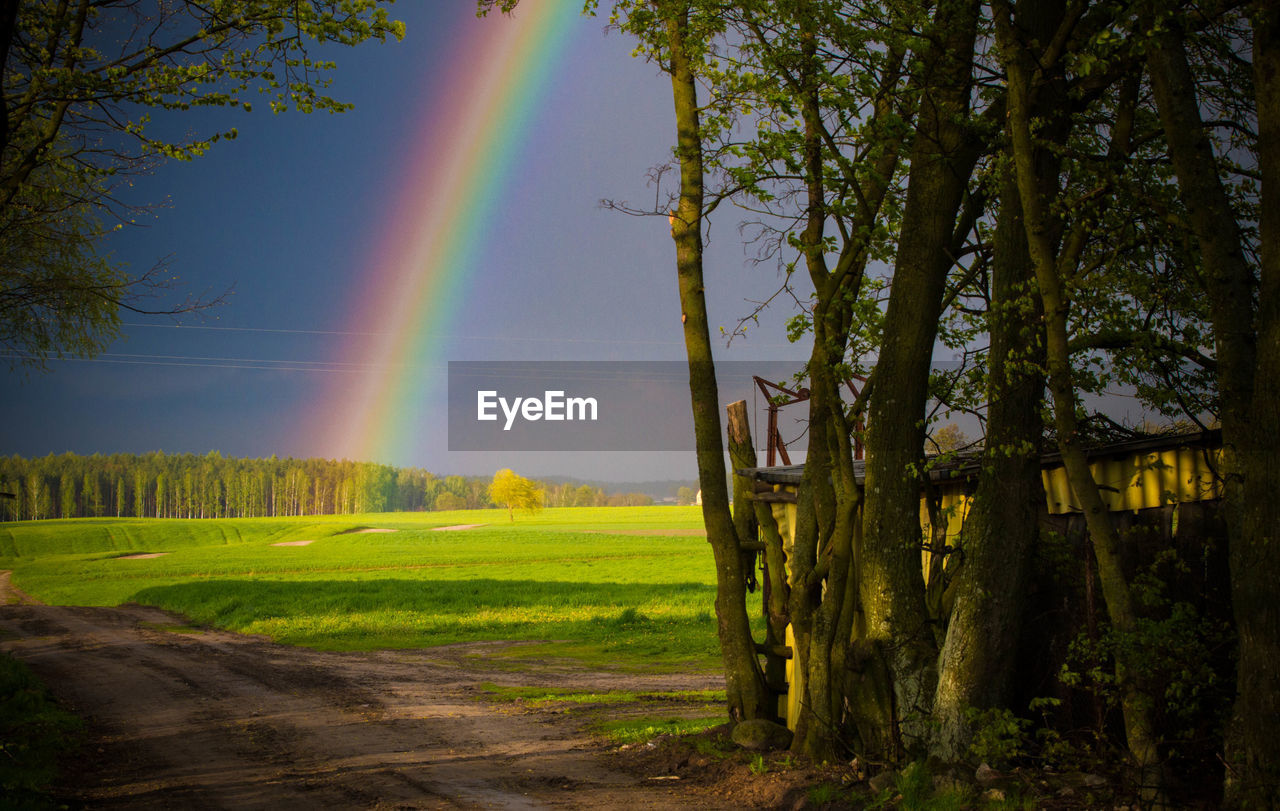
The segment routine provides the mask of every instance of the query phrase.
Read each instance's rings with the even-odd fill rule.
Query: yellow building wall
[[[788,688],[786,694],[779,697],[779,715],[784,718],[789,729],[795,732],[796,722],[800,713],[800,705],[804,692],[803,674],[797,674],[795,667],[795,658],[794,654],[785,662],[785,677]],[[785,642],[786,646],[794,651],[794,638],[791,625],[786,628]]]
[[[972,500],[965,492],[962,485],[950,485],[938,488],[940,500],[939,516],[945,523],[945,546],[956,546]],[[932,542],[933,536],[933,528],[927,499],[922,498],[920,504],[920,521],[924,537]],[[928,549],[923,549],[921,555],[921,562],[927,586],[930,577],[931,563],[934,553]]]
[[[1111,511],[1127,511],[1159,507],[1177,503],[1216,499],[1222,496],[1221,482],[1214,475],[1220,451],[1184,448],[1095,461],[1091,467],[1105,502]],[[971,486],[964,480],[941,483],[936,487],[941,499],[941,516],[946,520],[946,545],[955,547],[971,504],[971,497],[965,492]],[[1063,467],[1059,465],[1041,471],[1049,514],[1080,512]],[[778,701],[789,727],[794,728],[803,691],[791,657],[786,663],[787,694]],[[786,551],[790,554],[795,535],[797,508],[795,503],[773,503],[771,507]],[[922,531],[931,538],[932,526],[927,502],[922,496],[920,510]],[[931,551],[923,550],[921,562],[926,584],[930,573]],[[791,485],[774,485],[774,491],[796,491]],[[788,625],[785,645],[792,648],[794,640]]]
[[[1124,458],[1099,460],[1091,464],[1094,479],[1098,484],[1104,501],[1111,511],[1128,511],[1159,507],[1171,504],[1216,499],[1222,496],[1221,482],[1213,474],[1221,451],[1184,448],[1159,452],[1132,455]],[[1082,511],[1068,483],[1065,469],[1061,465],[1041,471],[1049,514],[1061,514]]]

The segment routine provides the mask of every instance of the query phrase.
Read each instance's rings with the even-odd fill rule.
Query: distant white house
[[[702,493],[699,488],[696,495],[694,504],[698,506],[702,505]]]

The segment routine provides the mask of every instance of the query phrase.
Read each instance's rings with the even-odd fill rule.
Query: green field
[[[136,602],[179,612],[196,624],[266,635],[280,642],[329,650],[412,648],[480,640],[536,640],[548,644],[513,648],[513,655],[564,656],[646,670],[715,669],[719,662],[714,619],[715,574],[710,548],[703,537],[682,534],[702,527],[698,507],[554,508],[509,523],[505,510],[235,520],[79,519],[0,524],[0,569],[13,569],[13,584],[44,602],[71,605],[113,605]],[[462,524],[485,524],[475,529],[436,532],[434,528]],[[159,557],[127,560],[124,555],[166,553]],[[390,529],[394,532],[364,533],[360,529]],[[276,546],[303,540],[308,545]]]

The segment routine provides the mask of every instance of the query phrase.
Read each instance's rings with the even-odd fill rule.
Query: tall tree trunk
[[[824,707],[813,700],[809,686],[815,652],[825,660],[827,651],[817,651],[813,643],[814,624],[823,595],[824,569],[819,566],[835,526],[836,495],[832,480],[831,444],[829,438],[832,419],[830,398],[822,387],[811,382],[809,405],[809,437],[804,468],[798,491],[797,517],[794,541],[789,562],[789,612],[793,641],[793,671],[798,677],[791,689],[798,690],[803,697],[794,726],[796,733],[793,748],[811,754],[814,746],[829,752],[833,742],[831,738],[834,726]],[[810,371],[829,364],[826,336],[821,313],[814,313],[814,341],[809,364]],[[819,662],[818,669],[825,670],[826,666]]]
[[[1044,505],[1039,444],[1044,431],[1040,411],[1044,388],[1041,343],[1026,338],[1036,330],[1041,312],[1034,292],[1034,271],[1027,249],[1015,177],[1010,173],[1002,180],[1001,203],[994,238],[987,385],[988,416],[986,441],[976,490],[964,526],[962,561],[955,586],[956,596],[940,658],[934,717],[938,726],[933,752],[949,762],[968,758],[972,732],[967,714],[970,708],[984,709],[1007,706],[1032,550],[1039,531],[1039,518]]]
[[[1239,642],[1236,703],[1227,737],[1226,798],[1230,805],[1261,808],[1280,806],[1280,754],[1274,745],[1274,720],[1280,713],[1280,607],[1274,599],[1275,584],[1280,575],[1280,504],[1274,494],[1280,471],[1280,80],[1280,18],[1272,4],[1258,2],[1253,7],[1254,89],[1257,108],[1259,168],[1261,172],[1260,285],[1256,281],[1245,255],[1241,233],[1219,173],[1216,157],[1200,116],[1199,101],[1182,34],[1172,22],[1163,26],[1149,48],[1149,73],[1183,201],[1199,247],[1214,330],[1224,449],[1221,464],[1228,514],[1232,598]]]
[[[864,252],[846,242],[834,271],[827,266],[825,233],[828,218],[824,165],[824,130],[817,77],[816,40],[807,14],[801,13],[800,69],[795,81],[804,124],[805,228],[799,236],[800,249],[817,296],[813,316],[814,340],[810,360],[810,430],[806,466],[806,491],[818,519],[812,547],[806,547],[803,565],[793,568],[792,617],[800,619],[796,646],[805,648],[802,710],[797,725],[797,747],[816,759],[827,760],[837,756],[845,703],[843,667],[852,627],[852,578],[854,533],[860,496],[853,470],[852,438],[835,370],[844,362],[852,302],[858,294],[865,265]]]
[[[988,417],[986,441],[974,499],[964,524],[963,556],[955,587],[956,598],[939,661],[939,680],[934,710],[937,731],[933,752],[948,761],[967,758],[973,730],[966,716],[970,708],[985,709],[1007,706],[1031,560],[1044,499],[1040,468],[1044,354],[1042,341],[1027,338],[1037,334],[1043,313],[1035,289],[1035,270],[1028,248],[1016,174],[1011,168],[1001,179],[999,212],[993,242],[987,390]],[[1016,11],[1028,35],[1037,43],[1047,43],[1060,25],[1064,9],[1063,0],[1020,0]],[[1038,95],[1035,105],[1045,141],[1056,142],[1070,130],[1070,114],[1062,85]],[[1036,156],[1042,191],[1054,191],[1060,164],[1053,150],[1040,149]]]
[[[935,688],[937,647],[927,614],[921,569],[920,482],[912,473],[922,460],[929,374],[948,270],[955,264],[950,249],[958,209],[977,155],[968,130],[971,60],[976,32],[977,3],[967,0],[944,0],[938,4],[931,30],[933,44],[922,60],[922,95],[892,287],[869,407],[862,552],[859,556],[859,596],[867,629],[859,657],[865,662],[879,656],[887,667],[892,682],[894,728],[862,731],[863,740],[895,741],[913,747],[924,744],[929,735],[927,723]],[[896,760],[898,751],[871,751],[870,756]]]
[[[1244,463],[1243,511],[1239,541],[1232,544],[1231,563],[1234,607],[1240,640],[1236,713],[1238,752],[1229,752],[1229,762],[1239,763],[1238,779],[1229,792],[1230,799],[1254,807],[1280,807],[1280,755],[1275,744],[1275,719],[1280,718],[1280,606],[1273,594],[1280,577],[1280,502],[1275,496],[1280,476],[1280,13],[1273,4],[1258,2],[1254,14],[1254,76],[1259,132],[1258,156],[1262,179],[1261,254],[1259,305],[1256,321],[1257,373],[1248,424],[1251,441]]]
[[[839,754],[839,737],[845,700],[843,688],[845,655],[851,633],[853,548],[860,496],[853,472],[849,430],[845,421],[835,372],[845,351],[842,336],[847,327],[841,296],[830,296],[830,306],[815,313],[814,349],[810,365],[810,440],[806,463],[806,475],[820,520],[816,538],[816,567],[803,569],[803,582],[793,575],[793,618],[799,611],[807,616],[807,658],[804,685],[803,723],[796,728],[805,752],[818,759],[831,759]]]
[[[1280,752],[1276,751],[1274,721],[1280,714],[1280,605],[1274,598],[1275,585],[1280,576],[1280,501],[1274,496],[1280,477],[1280,41],[1280,13],[1273,4],[1257,3],[1253,18],[1253,63],[1259,133],[1258,152],[1262,183],[1261,247],[1259,302],[1255,323],[1257,362],[1253,397],[1246,425],[1251,442],[1242,458],[1243,496],[1240,537],[1231,541],[1232,594],[1240,643],[1234,728],[1227,760],[1235,771],[1228,785],[1228,799],[1239,805],[1259,808],[1280,806]]]
[[[891,98],[903,75],[904,49],[900,42],[890,46],[878,78],[884,94],[872,94],[874,114],[867,130],[880,133],[868,140],[874,147],[855,162],[846,155],[828,126],[833,122],[823,88],[833,80],[819,55],[818,42],[825,35],[837,42],[849,32],[834,25],[821,4],[804,1],[782,7],[761,7],[747,24],[794,99],[803,120],[804,227],[796,242],[814,288],[813,322],[814,338],[808,368],[810,379],[808,445],[804,476],[800,486],[795,541],[789,559],[788,599],[785,609],[771,609],[770,616],[791,619],[795,676],[792,689],[799,697],[794,748],[817,759],[830,759],[850,748],[866,749],[848,736],[849,716],[874,718],[866,728],[877,732],[892,728],[892,697],[882,670],[869,661],[852,680],[847,666],[852,640],[861,634],[857,601],[857,551],[860,544],[860,490],[853,470],[853,429],[865,407],[867,388],[850,411],[841,398],[843,364],[853,323],[853,302],[858,299],[886,197],[892,187],[907,131],[897,122],[913,115],[914,101],[899,106]],[[858,201],[855,214],[844,204],[833,218],[828,208],[828,183]],[[798,35],[779,50],[767,30],[778,24]],[[832,221],[839,221],[839,255],[830,267]],[[869,748],[883,750],[892,743],[876,742]]]
[[[704,211],[702,147],[695,76],[685,39],[688,29],[688,5],[683,3],[657,3],[668,38],[681,182],[678,209],[671,215],[671,231],[675,246],[684,338],[690,374],[690,387],[704,522],[715,560],[717,576],[716,612],[725,673],[729,715],[734,721],[769,716],[768,696],[752,639],[746,608],[745,578],[739,541],[731,515],[726,481],[718,395],[704,293],[702,228]]]
[[[1044,313],[1044,336],[1048,378],[1058,445],[1071,488],[1084,513],[1093,548],[1110,623],[1120,634],[1130,634],[1137,628],[1132,596],[1120,563],[1118,536],[1088,463],[1076,419],[1077,402],[1068,337],[1069,299],[1065,291],[1064,276],[1076,267],[1085,231],[1083,221],[1059,249],[1048,213],[1049,205],[1031,137],[1033,61],[1014,29],[1008,2],[997,5],[997,28],[1004,67],[1008,77],[1008,126],[1029,252],[1033,262]],[[1115,669],[1121,692],[1121,704],[1128,746],[1149,796],[1154,796],[1162,785],[1154,728],[1152,699],[1136,687],[1126,674],[1133,664],[1130,656],[1119,656]]]

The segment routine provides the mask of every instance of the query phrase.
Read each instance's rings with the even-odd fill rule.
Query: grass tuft
[[[834,802],[840,798],[841,790],[839,786],[831,783],[821,783],[812,787],[808,790],[807,795],[810,804],[817,806],[822,806]]]
[[[594,731],[619,744],[642,743],[664,735],[686,735],[698,733],[722,724],[724,720],[723,713],[714,716],[686,719],[638,718],[601,722],[593,726]]]
[[[0,655],[0,806],[16,808],[52,808],[56,806],[43,791],[57,775],[58,758],[77,744],[82,726],[80,720],[54,703],[43,684],[20,662],[6,655]]]

